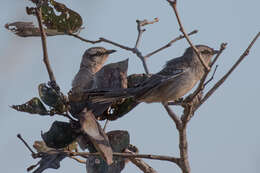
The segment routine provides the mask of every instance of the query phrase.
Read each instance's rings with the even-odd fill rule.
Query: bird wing
[[[153,75],[148,79],[142,83],[142,84],[139,88],[139,90],[137,94],[134,96],[138,99],[139,98],[144,98],[152,92],[157,88],[163,85],[169,81],[172,80],[182,74],[186,72],[188,70],[185,68],[183,69],[175,69],[175,70],[171,72],[171,75],[167,75],[160,73],[156,73],[158,74]],[[168,72],[167,74],[169,74]]]

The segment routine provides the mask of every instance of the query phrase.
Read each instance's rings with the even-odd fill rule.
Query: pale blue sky
[[[260,120],[259,106],[260,88],[259,73],[260,57],[260,40],[258,40],[245,60],[226,82],[196,113],[189,125],[188,132],[189,153],[192,172],[209,172],[213,173],[226,172],[242,173],[246,172],[255,173],[260,172],[260,152],[258,148],[260,144],[259,124]],[[41,59],[42,57],[41,43],[39,38],[20,38],[4,29],[4,24],[8,22],[34,20],[32,16],[25,16],[25,6],[31,4],[25,0],[3,0],[0,7],[1,14],[0,23],[0,51],[0,78],[1,82],[0,95],[0,131],[2,137],[0,141],[0,158],[1,168],[5,173],[26,172],[26,168],[37,161],[30,158],[30,153],[16,137],[16,133],[22,133],[23,137],[31,144],[36,140],[40,140],[40,130],[46,131],[54,120],[65,120],[59,117],[40,117],[14,111],[8,105],[23,103],[37,95],[37,84],[48,81],[48,75]],[[81,32],[81,36],[94,40],[101,36],[129,46],[134,45],[137,33],[135,19],[152,19],[157,16],[161,22],[147,27],[141,43],[140,50],[145,54],[163,45],[180,34],[177,23],[172,9],[165,0],[133,0],[129,1],[123,0],[82,0],[74,1],[64,0],[67,5],[81,14],[86,29]],[[260,0],[245,1],[241,0],[220,0],[216,1],[202,0],[191,1],[185,0],[179,0],[178,7],[181,19],[187,32],[198,29],[199,33],[191,37],[194,44],[206,44],[217,49],[222,42],[229,42],[228,46],[218,62],[219,66],[214,80],[211,84],[217,81],[230,67],[242,53],[249,43],[260,29],[259,17]],[[155,104],[141,104],[129,114],[122,118],[109,124],[109,130],[123,129],[130,131],[131,143],[137,146],[141,153],[151,153],[178,156],[178,136],[174,125],[161,105]],[[88,44],[68,36],[48,37],[48,48],[50,61],[59,85],[65,93],[70,89],[71,81],[78,69],[81,57],[84,51],[93,45]],[[167,60],[181,55],[188,46],[187,41],[183,40],[178,42],[168,49],[150,58],[147,62],[151,72],[158,72]],[[118,50],[107,63],[114,62],[129,58],[129,74],[144,72],[139,59],[130,53],[107,44],[99,44],[99,45]],[[70,159],[64,159],[59,170],[47,170],[48,173],[54,173],[85,172],[85,166],[81,165]],[[145,160],[155,169],[159,172],[181,172],[174,164],[166,162]],[[124,173],[141,172],[130,162],[125,168]]]

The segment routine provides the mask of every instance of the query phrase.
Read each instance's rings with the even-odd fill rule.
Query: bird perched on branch
[[[115,52],[115,50],[106,50],[105,48],[101,47],[94,47],[87,49],[83,55],[79,70],[72,82],[72,92],[82,92],[84,88],[85,89],[88,89],[95,88],[95,81],[94,76],[103,66],[107,59],[109,55],[110,54]]]
[[[168,61],[164,67],[161,71],[153,75],[138,86],[134,88],[120,89],[86,90],[85,93],[92,101],[97,102],[110,102],[119,99],[133,97],[136,101],[149,103],[156,102],[161,102],[166,103],[169,101],[175,101],[183,96],[192,89],[195,85],[202,77],[205,72],[205,69],[192,47],[188,47],[182,56]],[[214,54],[216,54],[218,51],[211,48],[205,45],[196,45],[196,47],[201,56],[201,57],[206,64],[209,65]]]
[[[91,89],[96,88],[97,82],[99,81],[96,81],[95,75],[103,66],[110,54],[114,53],[116,51],[114,50],[108,50],[102,47],[92,47],[88,49],[87,49],[83,55],[82,58],[79,71],[78,72],[75,76],[72,82],[72,88],[69,95],[70,104],[71,108],[70,111],[72,115],[75,115],[81,112],[82,110],[86,105],[86,103],[82,101],[82,94],[85,89]]]

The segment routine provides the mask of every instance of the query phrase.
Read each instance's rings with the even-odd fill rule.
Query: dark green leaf
[[[107,164],[101,157],[97,156],[91,156],[86,160],[86,164],[87,172],[90,173],[119,173],[124,169],[126,162],[127,159],[125,159],[121,157],[114,156],[113,159],[113,163],[110,165]],[[130,140],[129,133],[126,131],[122,131],[119,130],[115,131],[111,131],[107,133],[107,135],[109,139],[109,141],[113,150],[113,152],[122,152],[125,150],[124,149],[128,148]]]
[[[25,112],[32,114],[49,115],[49,113],[46,109],[43,104],[40,100],[39,98],[35,97],[33,98],[29,101],[21,105],[16,105],[10,106],[14,109],[18,111]]]
[[[38,88],[39,95],[41,99],[45,104],[54,108],[55,108],[55,111],[62,113],[66,111],[66,105],[64,103],[64,96],[60,93],[58,92],[54,89],[48,86],[44,83],[43,83],[39,85]]]
[[[71,127],[71,124],[66,122],[55,121],[52,125],[50,129],[46,132],[42,134],[42,137],[47,146],[53,148],[62,148],[66,147],[74,141],[75,141],[78,135],[75,133]]]
[[[73,33],[78,32],[82,25],[82,19],[80,15],[76,12],[68,8],[64,4],[57,2],[53,0],[44,0],[41,6],[43,23],[47,28],[49,30],[53,30],[56,32],[69,33]],[[30,8],[27,8],[27,13],[30,14]],[[36,0],[32,2],[36,3]]]
[[[34,171],[32,172],[35,173],[41,173],[45,170],[49,168],[56,169],[58,169],[60,167],[60,163],[66,156],[66,154],[62,153],[58,154],[44,154],[40,161],[39,162],[39,167]],[[35,167],[34,165],[33,169]]]
[[[123,152],[123,150],[127,148],[127,147],[130,143],[130,136],[128,132],[129,131],[116,130],[115,131],[111,131],[107,133],[107,135],[109,139],[110,144],[112,148],[113,152]]]

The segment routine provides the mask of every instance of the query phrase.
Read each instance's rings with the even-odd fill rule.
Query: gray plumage
[[[108,57],[111,53],[115,52],[115,50],[106,50],[105,48],[101,47],[93,47],[88,49],[87,49],[83,55],[79,70],[72,82],[72,93],[81,93],[84,89],[88,89],[95,88],[95,84],[96,86],[94,75],[102,68]]]
[[[98,82],[95,75],[98,73],[103,66],[106,61],[108,57],[111,53],[115,52],[115,50],[106,50],[105,48],[101,47],[93,47],[86,50],[82,57],[80,68],[78,72],[75,76],[72,82],[72,87],[70,97],[70,108],[71,106],[70,112],[73,116],[77,117],[78,114],[86,107],[89,109],[93,109],[93,112],[95,115],[100,113],[101,109],[98,108],[101,107],[105,107],[104,104],[94,104],[94,105],[90,102],[85,103],[85,101],[81,99],[82,94],[85,89],[93,89],[97,87],[98,83]]]
[[[153,75],[148,79],[135,88],[130,88],[122,90],[113,90],[93,91],[88,91],[91,99],[96,102],[105,102],[115,100],[122,98],[133,97],[139,102],[144,102],[148,103],[157,102],[164,102],[173,101],[179,99],[192,89],[195,85],[202,77],[204,73],[204,67],[201,63],[194,50],[190,46],[184,53],[181,57],[175,58],[167,62],[163,69],[159,72]],[[209,65],[214,54],[219,52],[205,45],[197,45],[196,47],[205,63]]]

